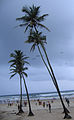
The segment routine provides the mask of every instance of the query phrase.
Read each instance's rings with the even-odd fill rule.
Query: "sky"
[[[46,92],[55,91],[55,88],[49,75],[39,55],[37,48],[36,49],[34,52],[30,52],[30,49],[31,45],[25,44],[24,41],[27,40],[28,32],[24,34],[24,27],[22,28],[14,28],[20,23],[16,21],[16,18],[23,16],[23,14],[21,10],[23,6],[32,6],[33,4],[37,6],[40,6],[40,15],[45,14],[49,14],[49,15],[45,20],[43,23],[45,25],[52,31],[50,32],[40,29],[43,33],[43,34],[47,36],[47,45],[45,45],[48,56],[53,69],[59,86],[60,90],[63,90],[74,89],[74,33],[73,35],[74,31],[74,1],[72,0],[42,0],[20,0],[22,1],[16,0],[0,0],[0,95],[10,94],[14,94],[19,93],[20,89],[19,84],[19,77],[18,75],[13,78],[10,81],[9,66],[8,62],[10,59],[10,53],[14,52],[15,48],[17,50],[19,49],[23,51],[24,53],[25,54],[31,58],[29,58],[30,66],[28,66],[29,70],[27,71],[28,75],[28,78],[26,78],[27,88],[28,86],[29,93],[36,92]],[[25,93],[24,84],[23,86],[23,93]]]

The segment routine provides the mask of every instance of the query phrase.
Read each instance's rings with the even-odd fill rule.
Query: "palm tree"
[[[42,57],[41,57],[48,71],[49,72],[52,79],[54,83],[54,85],[55,85],[60,98],[64,109],[65,115],[64,119],[65,118],[70,117],[68,114],[69,111],[67,110],[64,104],[59,90],[57,82],[55,76],[53,72],[53,70],[50,63],[45,49],[44,44],[45,42],[46,44],[45,36],[42,37],[44,38],[38,38],[37,40],[37,36],[40,37],[41,33],[38,33],[38,32],[37,28],[40,27],[44,28],[49,31],[50,31],[47,27],[40,23],[43,21],[44,21],[45,17],[49,15],[47,14],[45,14],[41,16],[39,16],[40,10],[39,12],[40,6],[37,7],[33,5],[34,6],[27,8],[29,7],[23,7],[22,12],[26,13],[25,14],[24,16],[16,19],[16,20],[20,20],[21,21],[22,19],[23,23],[19,25],[20,27],[25,26],[26,26],[25,31],[25,33],[28,29],[29,27],[30,31],[30,34],[28,38],[28,41],[25,42],[31,43],[32,41],[33,44],[31,48],[31,50],[34,50],[35,48],[35,46],[37,46],[41,56],[42,56]],[[45,54],[48,64],[48,66],[47,65],[45,61],[44,60],[40,50],[39,45],[40,44]],[[33,32],[34,30],[36,33],[36,34]],[[43,39],[43,43],[42,41]],[[50,70],[48,69],[50,68]],[[48,67],[49,66],[49,68]]]
[[[44,25],[40,23],[43,21],[44,21],[45,17],[49,15],[47,14],[45,14],[41,16],[39,16],[39,14],[40,10],[39,12],[40,6],[37,7],[33,5],[33,6],[28,8],[27,6],[26,8],[26,6],[22,8],[22,12],[26,13],[25,14],[25,15],[19,18],[16,18],[16,20],[22,21],[24,22],[19,25],[17,25],[21,27],[24,26],[26,27],[24,32],[25,32],[29,29],[27,28],[30,28],[30,34],[34,28],[36,30],[38,29],[35,27],[40,27],[44,28],[49,31],[51,31]]]
[[[40,55],[51,77],[53,82],[56,88],[59,96],[64,110],[65,115],[64,118],[71,118],[71,116],[70,115],[68,115],[68,112],[69,112],[65,106],[62,99],[62,100],[61,93],[60,93],[59,87],[58,87],[57,80],[56,79],[51,65],[46,52],[46,50],[44,46],[45,43],[46,43],[46,36],[44,36],[42,35],[42,32],[39,32],[37,31],[35,32],[35,31],[31,33],[31,35],[30,36],[28,36],[28,40],[27,41],[25,41],[26,43],[33,43],[32,47],[31,48],[30,51],[34,51],[35,50],[35,48],[37,46],[37,48],[38,48]],[[40,49],[40,46],[41,46],[45,54],[46,58],[47,59],[48,65],[46,63],[44,59]],[[39,45],[41,45],[39,46]],[[49,66],[49,67],[48,67]]]
[[[22,113],[23,112],[22,107],[22,78],[23,78],[26,91],[29,105],[29,115],[32,116],[33,114],[31,110],[30,99],[29,101],[29,96],[26,84],[24,76],[27,77],[27,73],[23,71],[28,70],[28,68],[23,66],[26,64],[30,64],[25,60],[29,57],[24,56],[23,52],[20,50],[15,50],[13,54],[12,52],[10,55],[10,57],[14,58],[8,62],[11,63],[10,68],[11,73],[10,71],[11,75],[12,74],[10,78],[10,79],[17,74],[19,74],[20,78],[20,106],[19,113]]]

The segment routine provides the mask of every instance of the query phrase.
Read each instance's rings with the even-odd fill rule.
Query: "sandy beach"
[[[28,104],[25,108],[24,104],[23,107],[24,113],[23,113],[20,115],[16,115],[16,114],[18,111],[17,103],[16,105],[14,102],[12,106],[8,106],[8,104],[0,104],[0,120],[62,120],[64,116],[62,107],[59,99],[55,99],[57,100],[53,100],[53,103],[51,99],[50,101],[51,105],[52,110],[51,108],[51,113],[50,113],[48,108],[47,106],[43,107],[43,104],[39,105],[38,101],[33,101],[32,99],[31,103],[32,111],[34,114],[34,116],[28,116]],[[70,106],[68,107],[64,99],[64,102],[66,106],[70,112],[71,117],[72,115],[72,120],[74,120],[74,98],[70,99]],[[41,103],[45,102],[45,103],[49,100],[42,100]]]

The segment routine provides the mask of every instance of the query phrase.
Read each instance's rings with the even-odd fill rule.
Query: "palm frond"
[[[30,15],[30,11],[28,7],[26,7],[26,6],[22,8],[22,12],[24,12],[29,15]]]
[[[10,72],[10,74],[14,73],[18,73],[16,72],[18,71],[14,70]]]
[[[10,65],[10,69],[12,67],[16,68],[16,63],[14,63]]]
[[[24,57],[21,59],[25,59],[23,60],[30,58],[28,57]]]
[[[17,69],[10,69],[10,71],[15,71]]]
[[[28,77],[27,73],[23,72],[21,73],[26,76],[27,77]]]
[[[26,40],[25,43],[31,43],[35,41],[32,40]]]
[[[17,25],[20,27],[22,27],[28,25],[28,23],[23,24]]]
[[[42,36],[41,35],[40,40],[42,40],[46,41],[46,36]]]
[[[30,65],[30,63],[26,61],[23,63]]]
[[[40,6],[39,6],[35,8],[35,14],[37,17],[40,12],[39,10],[40,8]]]
[[[11,57],[15,58],[17,56],[13,53],[11,53],[10,56]]]
[[[37,24],[37,25],[44,28],[50,32],[51,32],[47,27],[42,24],[38,23]]]
[[[27,23],[24,25],[28,24],[31,19],[30,16],[25,15],[25,16],[18,18],[15,19],[18,21],[22,21]]]
[[[30,11],[31,15],[32,18],[36,18],[37,15],[38,17],[39,11],[40,6],[37,7],[33,5],[34,6],[30,7]]]
[[[25,16],[23,16],[19,18],[17,18],[15,19],[20,21],[25,19]]]
[[[26,32],[28,28],[30,25],[27,25],[27,26],[24,32]]]
[[[14,58],[13,60],[11,60],[7,63],[15,63],[16,61]]]
[[[35,50],[35,48],[36,44],[34,43],[31,48],[30,51],[30,52]]]
[[[45,14],[41,16],[36,18],[36,20],[40,22],[43,21],[44,21],[45,17],[49,15],[47,14]]]
[[[41,47],[45,49],[44,43],[40,43]]]
[[[27,68],[29,67],[24,67],[23,69],[24,71],[29,69]]]
[[[16,75],[16,73],[12,75],[11,74],[10,79]]]
[[[16,68],[16,63],[14,63],[10,65],[10,68]]]

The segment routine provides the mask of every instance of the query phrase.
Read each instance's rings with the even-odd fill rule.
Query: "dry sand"
[[[52,108],[51,113],[49,113],[48,107],[43,108],[43,106],[38,104],[38,102],[34,101],[31,101],[32,110],[34,114],[34,116],[28,116],[28,106],[26,107],[23,106],[24,113],[20,115],[16,115],[17,111],[18,113],[17,105],[15,104],[12,105],[14,106],[9,106],[6,104],[0,104],[0,120],[63,120],[64,114],[62,113],[63,111],[60,101],[61,100],[54,100],[52,104],[51,100],[50,99],[50,101]],[[69,109],[70,113],[71,117],[72,115],[72,120],[74,120],[74,99],[70,99],[70,107],[66,107]],[[66,102],[64,101],[66,106],[67,106]],[[35,104],[37,103],[37,105]]]

